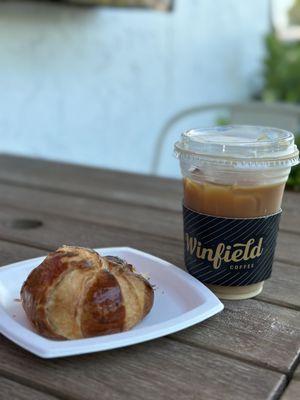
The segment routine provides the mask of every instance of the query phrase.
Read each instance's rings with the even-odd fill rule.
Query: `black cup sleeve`
[[[204,283],[225,286],[244,286],[264,281],[271,276],[272,267],[281,212],[263,217],[253,218],[231,218],[217,217],[199,213],[188,208],[183,205],[185,265],[189,273]]]

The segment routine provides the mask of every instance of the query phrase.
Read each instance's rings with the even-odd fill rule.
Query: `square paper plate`
[[[96,249],[101,255],[113,255],[124,259],[135,266],[138,272],[149,276],[151,284],[155,286],[155,298],[153,308],[147,317],[130,331],[85,339],[61,341],[49,340],[35,333],[26,317],[21,304],[18,300],[21,286],[31,270],[37,266],[43,261],[44,257],[23,261],[0,268],[0,332],[5,336],[20,346],[37,355],[44,358],[50,358],[75,355],[123,347],[146,341],[176,332],[209,318],[223,309],[223,305],[213,293],[202,284],[186,272],[163,260],[143,252],[130,248],[123,247],[119,248],[110,248]]]

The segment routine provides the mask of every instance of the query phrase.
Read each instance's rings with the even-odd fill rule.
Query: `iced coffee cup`
[[[298,164],[298,150],[294,143],[293,133],[279,129],[255,126],[225,126],[199,130],[191,130],[183,133],[180,141],[175,144],[175,154],[180,160],[184,189],[183,208],[184,230],[185,263],[188,271],[212,290],[219,297],[225,299],[244,299],[253,297],[262,292],[264,281],[271,276],[272,266],[281,211],[281,205],[285,184],[292,166]]]

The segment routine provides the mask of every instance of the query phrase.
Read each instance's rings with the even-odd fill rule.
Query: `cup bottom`
[[[256,296],[262,292],[263,288],[264,282],[260,282],[258,283],[246,286],[226,286],[210,285],[206,285],[217,297],[221,299],[232,300],[237,300],[248,299]]]

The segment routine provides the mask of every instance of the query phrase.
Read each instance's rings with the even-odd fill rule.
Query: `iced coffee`
[[[291,133],[273,128],[241,126],[218,127],[200,131],[196,130],[185,132],[175,146],[177,155],[180,160],[184,187],[183,211],[184,215],[185,263],[189,272],[205,284],[221,298],[240,299],[253,297],[262,291],[264,281],[270,277],[281,210],[281,205],[284,188],[291,166],[298,162],[298,151],[294,144],[294,138]]]

